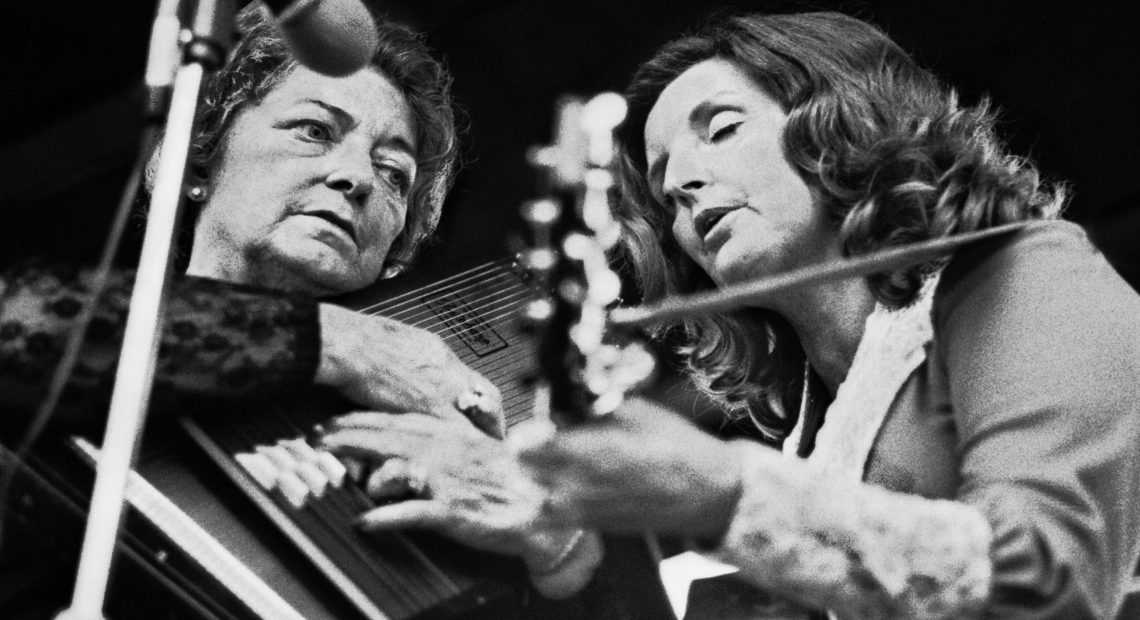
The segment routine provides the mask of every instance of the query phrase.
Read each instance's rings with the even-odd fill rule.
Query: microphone
[[[366,66],[379,46],[379,38],[372,16],[360,0],[262,0],[275,17],[284,39],[300,64],[314,71],[334,77],[348,75]]]

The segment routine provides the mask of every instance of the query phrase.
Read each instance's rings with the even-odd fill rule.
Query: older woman
[[[678,326],[692,379],[720,402],[729,416],[748,416],[782,452],[751,442],[718,440],[662,408],[636,400],[608,420],[521,442],[520,458],[551,495],[553,518],[613,530],[652,530],[686,534],[702,539],[758,590],[845,618],[953,618],[972,617],[1111,618],[1117,612],[1140,553],[1140,301],[1074,225],[1049,220],[1013,235],[959,250],[951,259],[889,273],[806,286],[764,299],[729,315],[691,318]],[[1030,164],[1004,153],[985,104],[969,108],[870,24],[837,14],[728,17],[667,45],[641,67],[627,93],[631,111],[621,131],[627,245],[646,299],[719,287],[891,246],[1020,221],[1055,217],[1064,195],[1042,184]]]
[[[541,494],[513,468],[503,475],[509,456],[498,439],[504,431],[498,392],[490,382],[461,363],[437,335],[393,321],[360,315],[313,299],[353,291],[404,268],[435,227],[456,166],[457,139],[446,71],[412,32],[392,23],[378,22],[381,43],[370,65],[346,77],[326,77],[297,64],[256,3],[239,14],[240,40],[229,63],[210,81],[191,159],[187,196],[199,206],[187,276],[177,280],[170,295],[156,378],[157,392],[247,398],[275,395],[314,384],[332,386],[364,409],[407,413],[414,425],[427,419],[449,443],[437,446],[465,477],[463,527],[446,530],[462,542],[523,557],[538,574],[557,564],[567,544],[582,538],[575,528],[539,529],[526,517],[541,504]],[[29,267],[8,273],[0,287],[0,389],[10,410],[31,410],[40,398],[84,304],[91,302],[90,275],[71,269]],[[64,397],[59,427],[89,426],[97,421],[111,382],[129,298],[131,277],[119,272],[98,302],[81,356]],[[546,587],[547,575],[536,574],[536,585],[549,594],[569,593],[585,584],[589,571],[570,586]],[[388,481],[404,474],[381,468]],[[17,425],[5,424],[7,434],[21,432]],[[444,497],[443,487],[432,485],[437,497]]]
[[[356,290],[404,269],[437,224],[444,197],[454,178],[458,144],[449,91],[450,77],[413,32],[393,22],[377,22],[381,43],[368,67],[346,77],[329,77],[299,66],[262,12],[251,6],[240,14],[238,28],[244,33],[227,65],[210,81],[194,144],[187,196],[200,207],[187,274],[268,287],[318,298]],[[335,385],[360,404],[392,411],[420,411],[446,416],[456,413],[456,397],[471,390],[491,397],[478,423],[494,434],[502,433],[495,388],[463,366],[438,338],[390,320],[362,318],[332,306],[321,305],[322,358],[316,372],[316,383]]]
[[[490,396],[479,423],[495,434],[499,431],[497,395],[491,384],[466,367],[432,334],[385,319],[361,316],[311,299],[358,289],[403,268],[434,229],[457,162],[457,139],[449,92],[450,77],[412,32],[395,24],[380,22],[382,43],[369,66],[347,77],[331,78],[299,66],[257,5],[251,5],[239,15],[242,37],[231,60],[209,83],[192,153],[187,195],[198,210],[187,278],[176,281],[172,295],[158,382],[184,391],[236,395],[316,383],[335,386],[361,405],[397,411],[415,410],[457,418],[456,396],[473,388]],[[37,399],[36,384],[25,379],[46,377],[61,350],[60,341],[86,299],[89,276],[74,270],[23,268],[7,275],[0,315],[9,399]],[[90,329],[88,350],[72,384],[106,388],[129,295],[130,277],[117,273]],[[221,283],[261,286],[257,291]]]

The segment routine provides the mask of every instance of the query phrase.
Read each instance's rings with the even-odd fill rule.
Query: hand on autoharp
[[[497,438],[504,437],[505,425],[499,391],[490,381],[465,365],[437,335],[387,318],[365,315],[323,303],[320,307],[321,347],[316,383],[335,387],[347,398],[365,408],[392,413],[419,412],[447,420],[467,419],[486,434]]]
[[[360,465],[362,487],[381,505],[358,517],[360,526],[367,531],[411,527],[429,528],[474,548],[520,557],[526,562],[535,586],[547,597],[557,598],[570,595],[585,586],[603,555],[599,538],[572,526],[551,526],[544,515],[548,504],[543,490],[524,474],[504,443],[475,430],[468,423],[413,413],[396,415],[371,412],[359,412],[336,417],[328,423],[319,445]]]

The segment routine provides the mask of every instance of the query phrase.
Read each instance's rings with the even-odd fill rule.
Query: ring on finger
[[[428,489],[428,474],[425,468],[420,464],[405,460],[406,465],[404,473],[404,480],[408,490],[411,494],[417,497],[423,497],[426,493]]]
[[[370,473],[364,486],[366,493],[374,499],[383,498],[395,499],[405,494],[420,496],[427,491],[427,472],[422,466],[412,463],[405,458],[393,457],[384,461],[382,465]]]
[[[473,415],[480,414],[486,415],[491,413],[493,406],[490,389],[478,383],[473,383],[468,389],[458,395],[455,401],[455,407],[469,417]]]

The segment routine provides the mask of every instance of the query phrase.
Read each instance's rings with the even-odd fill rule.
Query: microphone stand
[[[162,313],[171,264],[172,249],[179,221],[183,179],[188,157],[196,106],[206,72],[218,69],[224,62],[235,12],[232,0],[199,0],[195,5],[189,41],[184,44],[182,63],[175,76],[141,254],[129,310],[109,411],[71,605],[55,617],[60,620],[102,620],[108,579],[122,516],[126,485],[138,447],[149,401],[163,325]],[[154,25],[159,28],[161,14]]]

